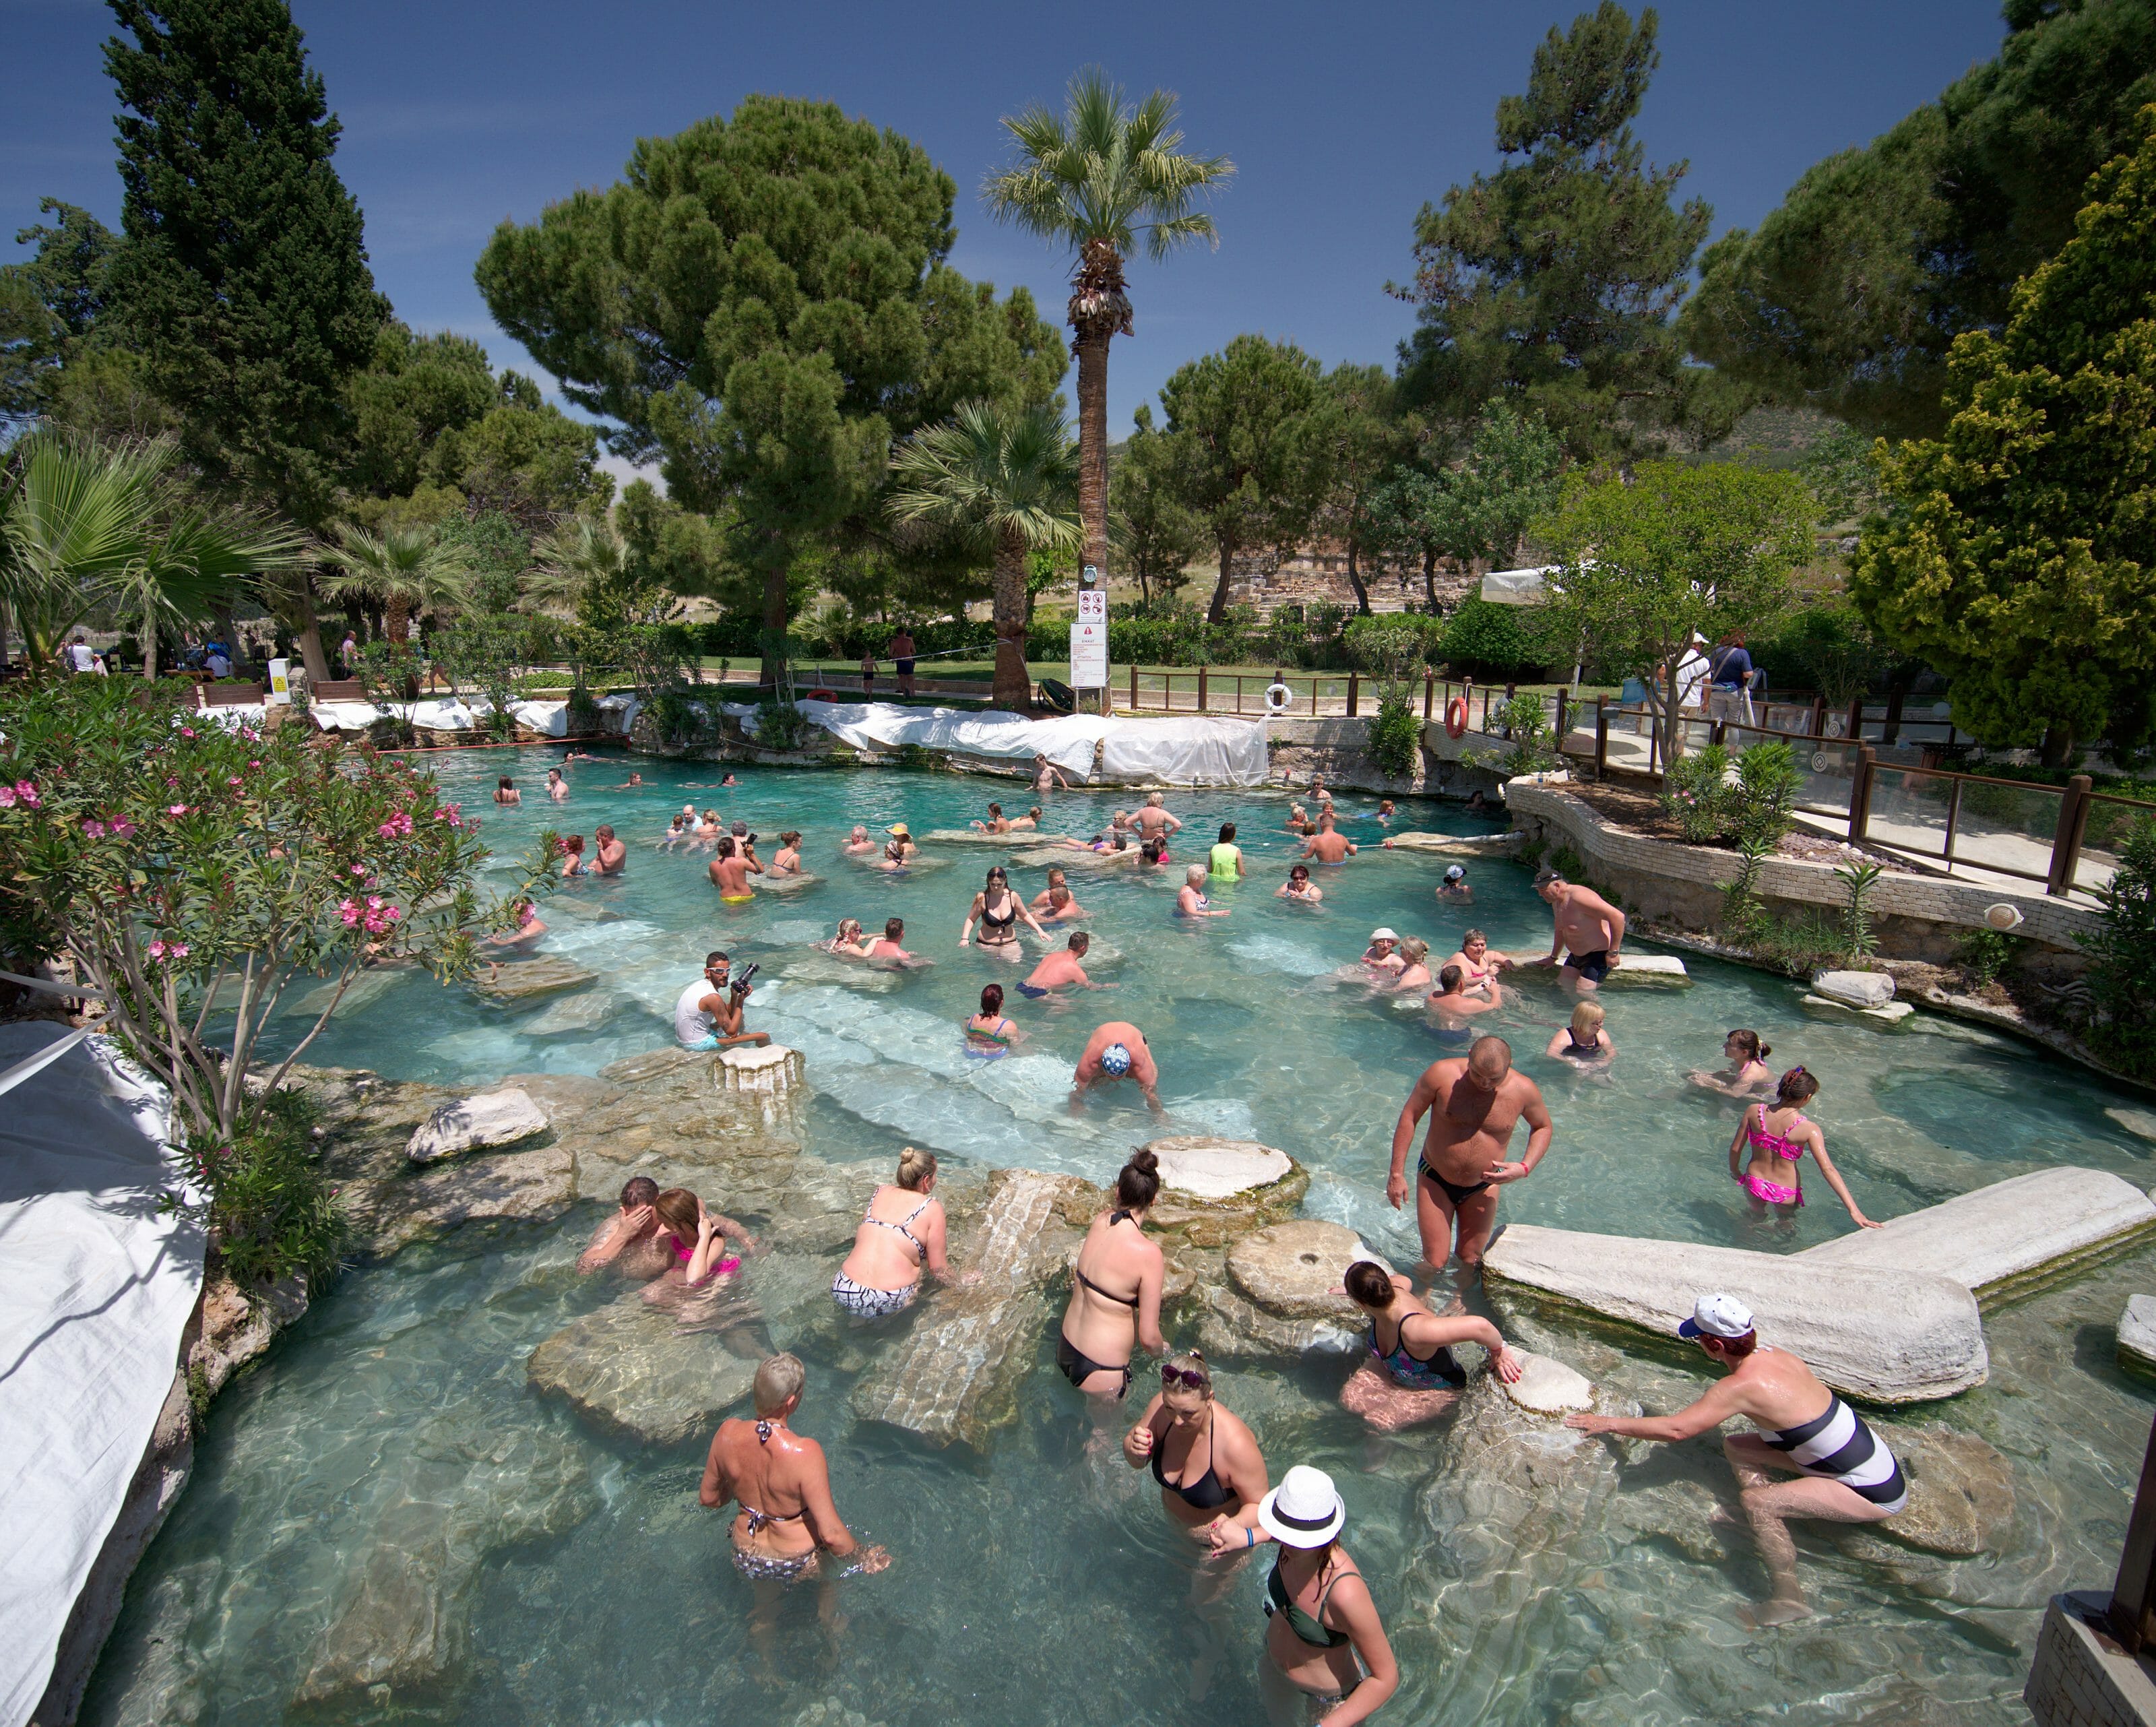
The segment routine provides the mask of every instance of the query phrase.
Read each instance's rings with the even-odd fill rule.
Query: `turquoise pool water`
[[[665,1452],[609,1445],[527,1392],[523,1361],[536,1342],[603,1298],[571,1271],[597,1205],[480,1250],[450,1241],[352,1276],[213,1411],[197,1479],[139,1574],[85,1719],[256,1723],[289,1717],[343,1567],[416,1498],[490,1529],[449,1686],[319,1706],[331,1718],[680,1724],[718,1719],[887,1723],[1252,1720],[1261,1572],[1238,1580],[1218,1678],[1193,1701],[1189,1662],[1205,1641],[1148,1483],[1086,1456],[1083,1415],[1045,1359],[991,1455],[933,1454],[851,1419],[847,1395],[871,1356],[780,1307],[772,1329],[812,1370],[803,1427],[825,1441],[849,1520],[901,1555],[893,1573],[847,1586],[847,1629],[827,1641],[805,1600],[783,1625],[773,1676],[741,1637],[747,1592],[726,1565],[723,1524],[694,1503],[701,1441]],[[1413,1225],[1381,1197],[1390,1127],[1415,1072],[1445,1049],[1431,1026],[1334,976],[1383,923],[1449,953],[1470,920],[1517,953],[1546,950],[1548,918],[1517,866],[1471,862],[1472,912],[1436,902],[1440,859],[1371,851],[1322,878],[1325,905],[1296,908],[1271,897],[1295,850],[1276,793],[1175,794],[1186,861],[1234,819],[1253,878],[1212,890],[1231,917],[1193,926],[1169,916],[1178,876],[1071,875],[1113,992],[1007,1007],[1029,1041],[1000,1063],[967,1061],[957,1031],[984,983],[1025,974],[956,940],[992,853],[954,847],[896,879],[836,855],[848,826],[963,827],[1001,788],[943,775],[740,770],[738,788],[716,789],[716,769],[639,761],[649,788],[624,791],[619,759],[576,766],[567,805],[545,804],[542,753],[474,752],[438,769],[511,854],[546,824],[585,833],[609,820],[632,846],[624,879],[567,884],[546,911],[550,951],[595,972],[588,990],[513,1010],[406,974],[380,975],[310,1057],[454,1084],[533,1071],[588,1072],[670,1039],[671,1004],[713,946],[762,965],[750,1020],[808,1055],[811,1152],[884,1163],[909,1141],[968,1163],[1111,1174],[1130,1145],[1159,1131],[1224,1131],[1284,1147],[1316,1170],[1306,1210],[1351,1224],[1402,1263],[1414,1257]],[[2020,1501],[2010,1550],[1967,1562],[1883,1562],[1829,1535],[1801,1538],[1821,1618],[1752,1642],[1732,1618],[1760,1581],[1745,1543],[1722,1551],[1640,1509],[1727,1495],[1719,1456],[1699,1444],[1641,1463],[1561,1529],[1502,1528],[1496,1571],[1470,1524],[1483,1517],[1446,1429],[1374,1442],[1334,1402],[1342,1367],[1231,1370],[1221,1395],[1254,1423],[1274,1470],[1315,1461],[1346,1484],[1352,1549],[1375,1583],[1407,1675],[1389,1722],[2011,1719],[2045,1595],[2110,1576],[2152,1398],[2110,1366],[2109,1324],[2156,1263],[2145,1255],[1989,1318],[1993,1382],[1939,1412],[2013,1460]],[[1825,1080],[1814,1113],[1861,1205],[1884,1218],[2030,1169],[2082,1163],[2148,1180],[2148,1149],[2103,1114],[2126,1097],[2025,1046],[1923,1014],[1899,1034],[1810,1015],[1788,982],[1694,959],[1691,988],[1605,992],[1620,1056],[1608,1077],[1584,1077],[1540,1053],[1565,1009],[1553,989],[1532,989],[1496,1022],[1548,1095],[1558,1130],[1549,1159],[1504,1201],[1511,1220],[1780,1248],[1821,1241],[1848,1221],[1821,1185],[1792,1232],[1757,1231],[1725,1169],[1733,1114],[1682,1084],[1742,1025]],[[699,857],[652,844],[688,798],[774,836],[798,826],[814,883],[722,907]],[[1128,1017],[1153,1043],[1171,1123],[1156,1130],[1134,1097],[1065,1112],[1070,1065],[1094,1023]],[[937,964],[895,981],[848,970],[807,947],[845,917],[906,919],[908,946]],[[1126,795],[1057,794],[1042,829],[1091,832]],[[1488,831],[1455,807],[1404,805],[1399,826]],[[498,813],[486,798],[496,774],[515,773],[531,804]],[[1347,831],[1374,846],[1373,799],[1348,794]],[[1653,1364],[1641,1370],[1676,1401],[1697,1379]]]

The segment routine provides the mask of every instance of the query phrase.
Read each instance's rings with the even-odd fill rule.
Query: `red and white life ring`
[[[1447,706],[1445,720],[1445,726],[1448,736],[1456,740],[1463,737],[1468,725],[1469,710],[1465,697],[1454,696]]]

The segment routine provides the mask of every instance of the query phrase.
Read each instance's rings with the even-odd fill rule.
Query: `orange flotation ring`
[[[1469,712],[1465,697],[1455,696],[1448,703],[1444,723],[1448,735],[1454,739],[1461,738],[1467,728]]]

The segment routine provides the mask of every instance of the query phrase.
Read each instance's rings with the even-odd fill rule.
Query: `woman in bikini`
[[[1142,1148],[1134,1151],[1116,1180],[1113,1208],[1096,1216],[1076,1257],[1070,1300],[1060,1327],[1056,1365],[1072,1385],[1097,1401],[1121,1401],[1131,1383],[1130,1358],[1138,1346],[1161,1356],[1168,1351],[1158,1322],[1164,1264],[1160,1247],[1143,1234],[1143,1221],[1160,1188],[1155,1154]]]
[[[1316,905],[1322,901],[1322,891],[1312,883],[1308,866],[1298,863],[1291,867],[1288,881],[1276,891],[1276,897],[1294,903]]]
[[[1462,937],[1460,949],[1447,963],[1460,966],[1463,979],[1462,993],[1482,997],[1494,1001],[1498,1000],[1498,974],[1516,964],[1509,956],[1490,949],[1486,934],[1479,929],[1468,929]]]
[[[988,818],[986,821],[974,820],[968,824],[973,830],[990,835],[1007,835],[1011,830],[1012,823],[1004,816],[1000,804],[991,802],[988,807]]]
[[[1014,961],[1023,958],[1014,926],[1021,920],[1045,940],[1048,934],[1030,910],[1010,889],[1006,870],[997,865],[988,871],[983,891],[974,897],[963,928],[960,942],[962,947],[972,942],[977,924],[980,931],[978,944]]]
[[[1001,984],[991,983],[984,987],[981,994],[979,1011],[968,1019],[963,1026],[967,1055],[978,1059],[996,1060],[1024,1040],[1024,1033],[1003,1012],[1004,994]]]
[[[782,1353],[763,1361],[753,1383],[755,1420],[730,1419],[721,1423],[710,1447],[699,1493],[700,1503],[710,1509],[740,1504],[730,1528],[735,1568],[755,1586],[756,1607],[749,1622],[752,1635],[767,1659],[783,1585],[814,1575],[827,1586],[833,1580],[819,1555],[854,1561],[840,1575],[880,1573],[891,1559],[881,1545],[863,1548],[835,1512],[824,1452],[817,1442],[789,1429],[805,1385],[805,1369],[796,1357]],[[823,1605],[827,1619],[835,1605],[828,1600]]]
[[[1616,1052],[1614,1043],[1604,1028],[1605,1011],[1599,1002],[1583,999],[1573,1009],[1569,1025],[1553,1034],[1544,1052],[1551,1059],[1566,1059],[1582,1067],[1605,1067]]]
[[[1713,1071],[1695,1070],[1687,1076],[1689,1084],[1746,1100],[1773,1093],[1774,1077],[1765,1061],[1771,1051],[1754,1030],[1732,1029],[1726,1039],[1723,1051],[1727,1064],[1723,1069]]]
[[[873,952],[873,944],[865,938],[862,926],[859,920],[849,917],[841,920],[833,938],[817,944],[835,957],[868,959]]]
[[[1159,1487],[1162,1508],[1194,1545],[1191,1605],[1199,1613],[1199,1651],[1193,1663],[1193,1695],[1202,1698],[1225,1646],[1224,1625],[1214,1610],[1232,1588],[1241,1563],[1255,1544],[1255,1531],[1237,1526],[1236,1519],[1262,1498],[1270,1486],[1262,1452],[1249,1426],[1215,1401],[1210,1371],[1201,1353],[1193,1350],[1168,1358],[1161,1367],[1161,1388],[1122,1441],[1125,1460],[1133,1470],[1149,1467]],[[1214,1534],[1232,1530],[1232,1545],[1215,1545]]]
[[[802,835],[796,830],[785,830],[780,835],[781,847],[774,856],[767,871],[769,876],[778,877],[796,877],[803,874],[799,850]]]
[[[572,834],[559,840],[561,854],[564,861],[558,874],[565,879],[580,876],[586,873],[583,859],[584,843],[583,835]]]
[[[1434,979],[1427,963],[1429,953],[1428,943],[1416,938],[1406,938],[1400,943],[1398,951],[1404,963],[1403,968],[1386,987],[1394,992],[1424,991],[1432,988]]]
[[[662,1191],[652,1205],[660,1226],[654,1239],[660,1246],[671,1251],[673,1264],[666,1276],[646,1291],[645,1299],[660,1303],[731,1276],[741,1268],[742,1255],[728,1252],[728,1242],[737,1243],[743,1255],[756,1251],[756,1239],[738,1221],[707,1210],[699,1196],[689,1190],[678,1188]]]
[[[1009,824],[1009,830],[1014,832],[1037,830],[1041,812],[1040,806],[1031,806],[1024,815],[1012,819]]]
[[[1248,1541],[1278,1543],[1281,1551],[1267,1581],[1267,1625],[1260,1666],[1261,1695],[1268,1721],[1281,1727],[1309,1720],[1312,1710],[1322,1708],[1327,1727],[1349,1727],[1373,1715],[1399,1689],[1399,1672],[1370,1591],[1354,1561],[1337,1543],[1346,1510],[1332,1480],[1326,1473],[1300,1464],[1288,1470],[1281,1485],[1212,1537],[1216,1550],[1227,1551]]]
[[[1779,1082],[1774,1103],[1756,1102],[1746,1109],[1729,1149],[1730,1176],[1746,1190],[1754,1217],[1777,1215],[1793,1221],[1795,1210],[1804,1205],[1799,1160],[1810,1149],[1825,1180],[1841,1200],[1858,1227],[1882,1227],[1861,1212],[1826,1152],[1822,1129],[1802,1113],[1802,1106],[1818,1094],[1818,1081],[1800,1066],[1785,1072]],[[1740,1169],[1740,1158],[1748,1150],[1749,1159]]]
[[[832,1282],[831,1295],[840,1309],[857,1318],[875,1318],[903,1311],[915,1298],[924,1269],[952,1282],[955,1279],[947,1257],[947,1221],[942,1206],[932,1196],[938,1163],[933,1154],[908,1146],[901,1154],[894,1183],[879,1187],[866,1209],[852,1250]]]
[[[508,776],[500,776],[493,800],[503,807],[516,807],[521,805],[521,792],[516,788],[513,779]]]
[[[1204,887],[1209,876],[1206,865],[1194,863],[1187,867],[1185,885],[1178,891],[1176,914],[1187,918],[1207,918],[1229,915],[1229,908],[1212,908]]]

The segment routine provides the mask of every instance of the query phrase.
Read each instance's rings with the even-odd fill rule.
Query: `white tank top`
[[[702,998],[716,992],[708,979],[701,978],[683,991],[676,1003],[674,1017],[678,1042],[685,1046],[694,1044],[715,1033],[716,1026],[713,1016],[698,1005]]]

